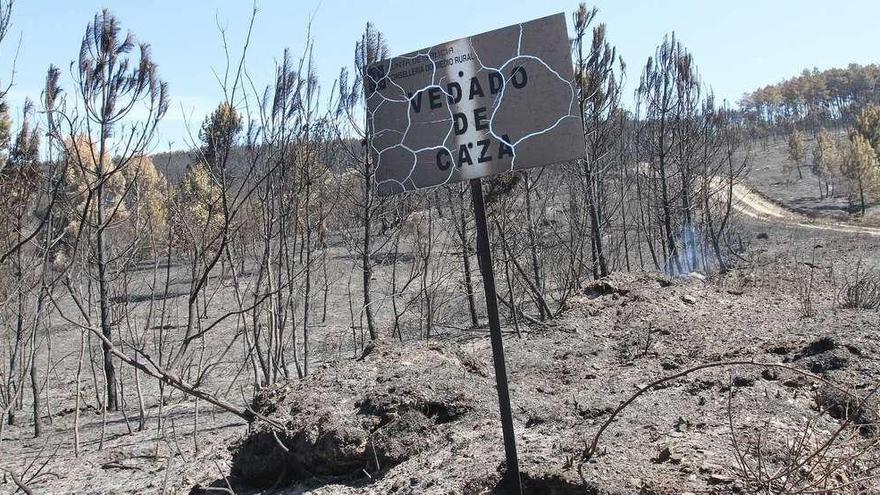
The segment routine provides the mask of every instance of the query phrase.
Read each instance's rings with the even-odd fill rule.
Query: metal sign
[[[387,195],[582,158],[585,152],[582,126],[579,115],[565,17],[562,13],[458,40],[379,62],[368,68],[365,84],[369,124],[373,135],[370,145],[374,161],[378,194]]]

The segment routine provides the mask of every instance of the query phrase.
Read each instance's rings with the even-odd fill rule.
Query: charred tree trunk
[[[96,190],[96,257],[100,324],[102,334],[105,338],[102,343],[106,393],[106,408],[112,410],[118,410],[118,403],[116,389],[116,374],[109,342],[112,342],[112,333],[109,300],[109,290],[107,278],[107,260],[105,232],[104,203],[104,190],[105,144],[102,138],[100,145],[96,175],[98,179]],[[102,136],[106,133],[102,128]]]
[[[461,203],[464,198],[459,197],[459,203],[461,207],[459,209],[460,214],[458,219],[459,227],[457,228],[462,251],[463,276],[471,323],[472,327],[475,328],[479,326],[476,308],[474,289],[472,278],[472,271],[470,257],[470,249],[467,240],[467,222],[465,214],[465,209]]]
[[[372,305],[371,292],[372,269],[371,250],[372,192],[372,165],[368,150],[365,146],[364,153],[364,200],[362,214],[363,236],[362,243],[361,264],[363,281],[363,304],[366,317],[369,335],[371,340],[377,340],[378,336],[374,319],[374,309]]]

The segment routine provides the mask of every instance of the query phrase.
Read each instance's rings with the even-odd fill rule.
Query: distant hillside
[[[800,75],[775,84],[765,86],[745,95],[740,102],[741,109],[759,123],[770,125],[784,125],[801,124],[814,127],[829,121],[845,123],[851,120],[855,110],[862,107],[868,103],[880,101],[880,66],[873,64],[863,66],[856,64],[851,64],[845,68],[834,68],[822,71],[805,69]]]
[[[152,155],[153,162],[157,169],[163,173],[172,184],[178,184],[187,172],[189,166],[198,159],[198,151],[179,151],[163,152]],[[349,154],[360,154],[360,143],[355,140],[346,140],[341,143],[335,142],[329,145],[341,148],[339,152],[330,154],[335,162],[330,164],[331,168],[337,171],[341,171],[346,168],[346,159]],[[228,163],[232,170],[243,170],[249,165],[246,156],[246,151],[244,147],[235,147]],[[346,153],[340,152],[343,146],[348,147],[350,151]]]

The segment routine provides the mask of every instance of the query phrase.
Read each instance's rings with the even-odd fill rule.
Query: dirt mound
[[[824,337],[811,343],[807,346],[795,357],[795,361],[800,363],[809,370],[815,373],[824,373],[831,371],[843,369],[847,367],[849,362],[849,351],[829,337]]]
[[[307,480],[316,476],[348,477],[353,478],[380,473],[443,441],[444,426],[478,412],[477,416],[485,416],[488,412],[482,409],[492,402],[480,399],[494,395],[492,384],[486,377],[472,373],[451,348],[438,344],[427,346],[406,346],[382,344],[368,349],[362,359],[320,369],[302,381],[293,381],[265,390],[255,401],[256,410],[287,426],[283,433],[261,425],[236,448],[233,457],[232,475],[247,485],[261,487],[271,486],[282,482]]]
[[[833,418],[843,421],[848,421],[859,426],[860,433],[865,436],[874,436],[880,423],[880,403],[871,396],[866,399],[852,394],[847,394],[827,386],[823,386],[816,392],[816,401],[818,406],[829,413]]]

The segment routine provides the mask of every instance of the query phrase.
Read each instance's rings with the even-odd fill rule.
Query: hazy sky
[[[599,0],[599,21],[608,24],[608,37],[628,64],[626,97],[630,99],[646,57],[652,54],[665,33],[673,31],[692,52],[705,82],[713,87],[718,98],[735,102],[745,91],[798,74],[805,66],[822,68],[878,62],[880,2],[869,0],[839,2],[794,0],[720,2],[701,0]],[[9,97],[14,108],[27,96],[38,98],[47,66],[52,62],[64,70],[63,86],[73,86],[68,65],[76,58],[85,26],[99,9],[106,6],[117,14],[123,27],[153,46],[153,55],[172,94],[172,106],[160,129],[157,149],[186,147],[186,120],[195,134],[202,117],[221,100],[221,90],[213,71],[222,73],[226,63],[217,23],[225,27],[233,56],[239,54],[252,6],[248,0],[16,0],[11,34],[0,50],[1,80],[8,80],[10,62],[20,39],[15,85]],[[354,43],[368,20],[384,32],[392,55],[558,12],[570,13],[578,6],[575,0],[475,0],[467,1],[373,0],[368,2],[335,0],[260,0],[247,66],[251,78],[260,88],[271,81],[275,64],[286,46],[298,57],[303,48],[309,16],[315,15],[312,27],[317,65],[324,93],[328,96],[341,66],[351,63]]]

